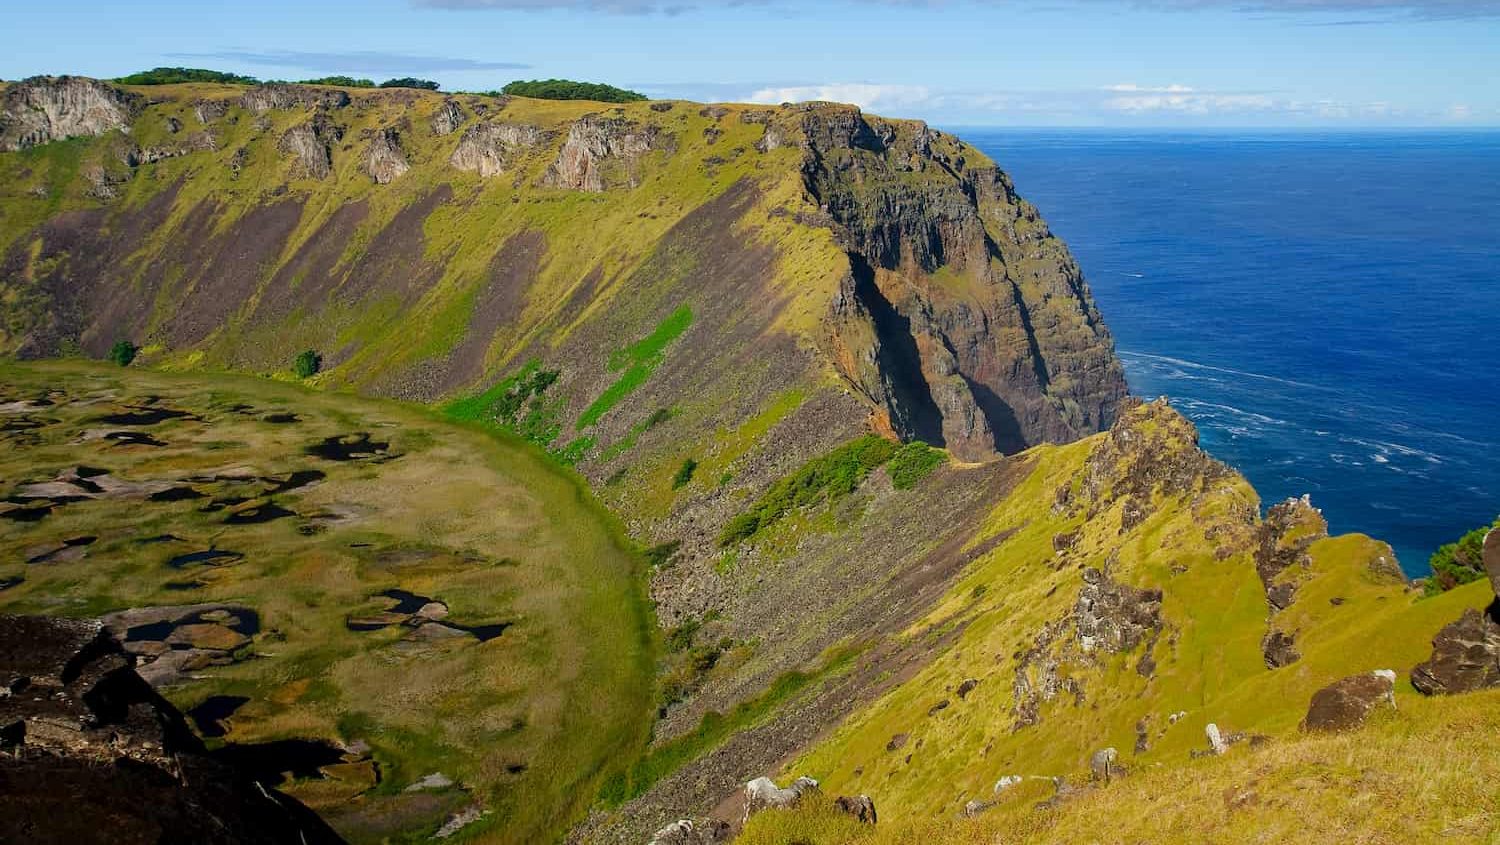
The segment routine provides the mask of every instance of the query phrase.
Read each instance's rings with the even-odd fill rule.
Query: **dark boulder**
[[[1394,697],[1395,672],[1387,670],[1379,670],[1342,679],[1318,691],[1312,698],[1308,712],[1301,725],[1304,731],[1332,732],[1350,730],[1361,727],[1372,712],[1381,705],[1395,706]]]
[[[835,799],[834,807],[838,810],[853,817],[859,822],[873,825],[877,823],[877,815],[875,805],[872,799],[866,795],[842,796]]]
[[[1496,599],[1485,612],[1474,609],[1466,610],[1460,619],[1444,627],[1433,640],[1432,657],[1412,670],[1411,681],[1416,690],[1428,695],[1463,693],[1500,686],[1500,599]],[[1492,539],[1500,532],[1491,532]]]
[[[0,747],[0,841],[36,843],[281,843],[338,843],[340,838],[304,806],[209,757],[181,714],[134,671],[133,659],[98,621],[0,615]]]

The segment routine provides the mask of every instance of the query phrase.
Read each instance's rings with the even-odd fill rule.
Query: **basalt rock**
[[[647,845],[718,845],[730,841],[732,832],[729,824],[721,820],[713,819],[702,819],[696,820],[684,819],[669,824],[655,832]]]
[[[287,84],[268,84],[255,87],[245,92],[240,99],[241,106],[258,115],[271,110],[302,108],[335,109],[348,106],[352,100],[347,93],[339,89]]]
[[[450,158],[450,164],[460,170],[478,173],[482,177],[487,178],[502,174],[512,167],[518,157],[546,141],[546,133],[531,125],[487,122],[478,124],[468,129]]]
[[[1086,654],[1096,650],[1108,653],[1122,653],[1131,651],[1160,632],[1162,625],[1161,615],[1162,591],[1154,589],[1140,589],[1113,581],[1108,575],[1096,569],[1088,568],[1083,573],[1085,584],[1074,607],[1075,633],[1082,650]]]
[[[466,119],[466,115],[458,102],[452,99],[446,99],[433,115],[430,121],[430,126],[434,134],[441,136],[450,134],[458,129]]]
[[[128,131],[132,120],[145,104],[143,98],[98,80],[78,77],[33,77],[7,87],[0,97],[0,151],[14,151],[71,137],[100,135],[117,130]]]
[[[1294,601],[1298,570],[1305,570],[1312,564],[1307,549],[1315,542],[1328,536],[1327,525],[1320,512],[1313,508],[1308,497],[1289,499],[1272,507],[1259,529],[1259,542],[1255,557],[1256,569],[1265,589],[1268,602],[1273,612],[1285,609]]]
[[[670,147],[670,137],[654,126],[642,126],[629,120],[592,115],[580,119],[571,125],[567,138],[557,158],[544,174],[543,183],[549,186],[598,193],[617,186],[635,187],[640,183],[636,166],[640,158],[652,151]]]
[[[1305,731],[1335,732],[1355,729],[1362,726],[1372,712],[1381,704],[1395,708],[1394,691],[1395,672],[1388,670],[1380,670],[1342,679],[1314,693],[1301,727]]]
[[[1265,636],[1262,641],[1263,658],[1268,669],[1280,668],[1291,664],[1300,659],[1300,653],[1295,646],[1295,638],[1293,634],[1277,629],[1271,629]]]
[[[297,162],[296,169],[300,175],[319,180],[326,178],[332,171],[332,145],[342,138],[344,130],[320,112],[310,121],[290,128],[282,137],[278,147],[281,152],[294,156]]]
[[[401,146],[399,131],[393,128],[388,128],[380,131],[373,137],[367,150],[364,162],[365,172],[378,184],[388,184],[406,173],[410,168]]]
[[[797,122],[771,121],[762,148],[770,150],[773,129],[801,134],[804,184],[850,259],[851,272],[831,303],[830,341],[843,376],[878,407],[883,425],[900,436],[946,446],[961,460],[978,460],[1045,441],[1069,441],[1109,426],[1126,389],[1111,341],[1076,264],[1002,172],[988,162],[968,161],[953,139],[922,124],[868,118],[852,107],[813,103],[792,110]],[[953,296],[948,285],[934,284],[931,273],[954,279],[969,295]]]
[[[1456,621],[1443,628],[1434,638],[1431,658],[1411,670],[1411,682],[1416,689],[1427,695],[1450,694],[1476,691],[1500,686],[1500,597],[1484,611],[1469,609]],[[1490,532],[1491,539],[1500,532]]]
[[[221,762],[210,759],[182,716],[134,671],[131,658],[97,621],[0,616],[0,745],[5,749],[0,759],[0,841],[55,843],[109,842],[130,845],[165,842],[234,843],[337,843],[341,839],[312,813],[292,799],[260,785]]]
[[[873,799],[866,795],[859,795],[855,796],[841,796],[835,799],[834,806],[837,810],[853,817],[859,822],[873,825],[877,823],[877,814]]]
[[[747,821],[755,813],[768,809],[783,809],[795,807],[804,795],[818,789],[818,781],[807,777],[799,777],[789,787],[780,788],[770,778],[760,777],[745,784],[744,791],[745,807],[743,820]]]

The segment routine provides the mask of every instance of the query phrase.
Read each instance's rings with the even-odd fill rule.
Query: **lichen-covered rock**
[[[1092,779],[1096,782],[1106,783],[1123,774],[1123,770],[1118,764],[1118,751],[1112,747],[1108,747],[1095,752],[1090,758],[1090,770]]]
[[[450,157],[450,164],[460,170],[477,173],[486,179],[506,172],[520,155],[546,142],[547,134],[533,125],[487,122],[475,125],[466,131],[459,144]]]
[[[1305,731],[1335,732],[1355,729],[1362,726],[1372,712],[1380,705],[1395,707],[1394,692],[1395,672],[1388,670],[1380,670],[1344,678],[1314,693],[1301,727]]]
[[[143,98],[98,80],[79,77],[63,76],[59,77],[33,77],[11,85],[0,96],[0,151],[15,151],[71,137],[100,135],[117,130],[128,130],[134,117],[144,106]]]
[[[732,832],[728,823],[717,819],[683,819],[667,825],[656,831],[648,842],[648,845],[718,845],[729,841]]]
[[[435,135],[444,136],[456,131],[462,125],[466,118],[464,111],[457,101],[452,99],[446,99],[434,113],[430,121],[430,127]]]
[[[818,782],[812,778],[798,777],[789,787],[783,788],[777,786],[774,781],[766,777],[759,777],[745,784],[744,791],[745,808],[743,817],[746,822],[754,814],[766,809],[784,809],[796,806],[804,795],[818,789]]]
[[[1131,651],[1161,631],[1161,615],[1162,591],[1157,589],[1140,589],[1116,582],[1097,569],[1087,567],[1083,574],[1085,584],[1074,607],[1075,632],[1082,650],[1086,653],[1098,650],[1108,653],[1122,653]]]
[[[1209,747],[1209,751],[1215,755],[1222,755],[1228,751],[1228,745],[1216,723],[1209,723],[1205,728],[1205,734]]]
[[[859,795],[855,796],[841,796],[835,799],[834,807],[841,812],[851,816],[859,822],[873,825],[877,823],[877,814],[874,802],[868,795]]]
[[[297,163],[295,172],[312,179],[325,179],[332,171],[332,145],[342,138],[343,130],[320,112],[311,120],[288,129],[279,142],[278,149],[283,153],[292,155]]]
[[[1431,658],[1411,670],[1411,682],[1416,689],[1427,695],[1464,693],[1500,686],[1500,599],[1496,599],[1485,612],[1470,608],[1456,621],[1444,627],[1434,638]],[[1491,538],[1500,532],[1491,532]]]
[[[406,173],[410,168],[402,148],[399,132],[393,128],[385,128],[374,135],[367,150],[364,162],[365,172],[378,184],[388,184]]]
[[[348,106],[352,100],[347,93],[339,89],[288,84],[267,84],[254,87],[244,93],[239,100],[247,110],[258,115],[271,110],[301,108],[336,109]]]
[[[543,183],[549,186],[591,192],[602,192],[609,188],[624,185],[634,187],[639,184],[636,166],[640,158],[653,150],[666,149],[669,139],[656,126],[642,126],[629,120],[591,115],[574,122],[556,160],[550,165],[543,177]]]

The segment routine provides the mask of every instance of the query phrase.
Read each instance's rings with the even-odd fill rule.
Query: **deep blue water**
[[[1109,133],[1099,131],[963,130],[961,135],[996,159],[1072,248],[1114,333],[1133,393],[1148,397],[1165,394],[1198,425],[1205,449],[1245,473],[1268,503],[1309,492],[1336,532],[1360,531],[1390,542],[1408,573],[1425,575],[1432,550],[1500,514],[1500,133],[1309,134]]]

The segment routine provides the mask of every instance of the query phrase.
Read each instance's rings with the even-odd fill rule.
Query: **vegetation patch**
[[[179,67],[158,67],[114,79],[113,81],[120,84],[145,86],[190,83],[211,83],[241,85],[259,85],[260,80],[249,76],[207,69]]]
[[[109,360],[121,367],[126,367],[130,365],[138,354],[138,347],[133,343],[127,340],[119,340],[114,343],[109,353]]]
[[[1493,529],[1500,529],[1500,516],[1491,525],[1477,528],[1467,533],[1456,542],[1443,545],[1430,558],[1431,575],[1425,582],[1424,595],[1432,596],[1478,580],[1486,576],[1483,560],[1483,546],[1486,535]]]
[[[298,84],[321,85],[355,88],[373,88],[377,85],[373,80],[364,78],[355,78],[347,76],[335,75],[300,81]]]
[[[553,100],[582,100],[617,103],[637,102],[647,100],[644,94],[601,83],[591,83],[560,79],[544,80],[516,80],[504,86],[501,93],[508,95]]]
[[[910,489],[927,477],[947,460],[944,452],[921,441],[915,441],[902,445],[892,456],[886,466],[894,487],[901,490]]]
[[[293,372],[299,379],[306,379],[318,373],[322,366],[322,359],[319,353],[313,350],[305,350],[296,356],[293,363]]]
[[[663,320],[650,335],[629,347],[612,354],[609,366],[610,371],[624,371],[581,415],[578,422],[579,430],[593,425],[627,396],[644,384],[664,359],[666,347],[683,334],[692,323],[693,315],[689,306],[683,306]]]
[[[543,448],[548,448],[561,432],[558,403],[548,402],[546,393],[559,377],[561,371],[544,369],[539,359],[532,359],[515,374],[504,379],[479,395],[458,400],[445,407],[444,412],[451,419],[497,426]],[[578,448],[576,441],[564,450]],[[593,445],[591,441],[580,452]]]
[[[897,444],[870,433],[808,462],[796,471],[778,481],[746,512],[731,519],[720,534],[720,546],[728,547],[749,539],[757,533],[778,521],[792,510],[825,499],[833,500],[851,493],[872,471],[892,458],[898,450]]]
[[[692,458],[686,458],[682,464],[674,475],[673,482],[673,489],[679,489],[690,483],[698,466],[698,462]]]

